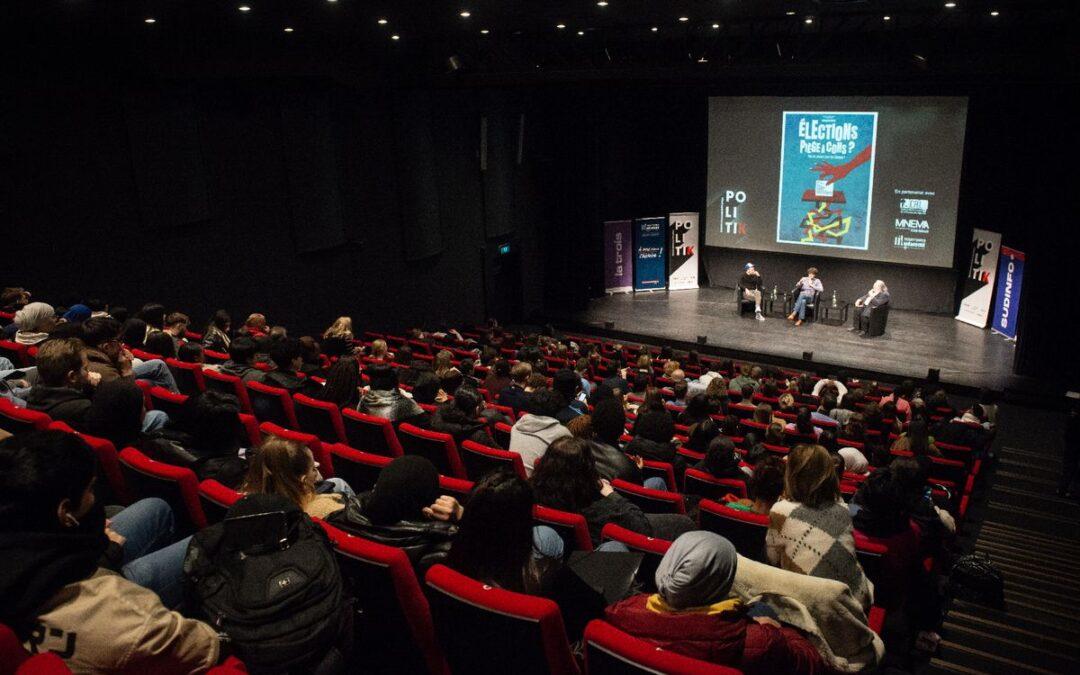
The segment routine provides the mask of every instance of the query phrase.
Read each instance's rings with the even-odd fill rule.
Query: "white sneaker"
[[[765,319],[761,312],[756,312],[755,318],[759,321],[764,321]]]

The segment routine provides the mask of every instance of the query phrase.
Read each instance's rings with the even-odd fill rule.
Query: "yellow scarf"
[[[702,613],[710,615],[721,614],[740,610],[742,606],[741,600],[737,598],[730,598],[710,605],[681,609],[676,609],[667,604],[659,594],[652,594],[648,599],[646,603],[646,608],[651,611],[657,613]]]

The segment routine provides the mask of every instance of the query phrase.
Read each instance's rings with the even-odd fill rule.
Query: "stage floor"
[[[698,335],[706,335],[711,348],[801,360],[803,351],[812,351],[816,367],[830,365],[920,379],[925,378],[929,368],[940,368],[942,382],[967,387],[990,387],[1002,390],[1017,383],[1017,378],[1011,374],[1015,345],[996,334],[955,320],[950,316],[898,310],[891,310],[885,335],[868,340],[848,331],[850,321],[842,327],[810,322],[797,327],[780,315],[769,316],[762,322],[738,315],[733,289],[704,288],[695,290],[619,294],[591,300],[587,309],[563,318],[584,328],[603,329],[605,322],[614,322],[614,332],[694,343]]]

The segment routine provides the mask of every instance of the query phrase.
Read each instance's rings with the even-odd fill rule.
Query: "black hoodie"
[[[77,427],[83,424],[92,404],[92,400],[80,390],[67,387],[52,387],[39,384],[32,387],[26,398],[28,408],[48,414],[55,421],[62,421]]]

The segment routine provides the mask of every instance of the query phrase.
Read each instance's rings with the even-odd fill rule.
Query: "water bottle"
[[[838,307],[838,303],[837,292],[834,290],[832,294],[832,305],[833,309]]]
[[[778,296],[778,288],[775,284],[774,287],[772,291],[772,296],[771,296],[773,300],[776,300]]]

